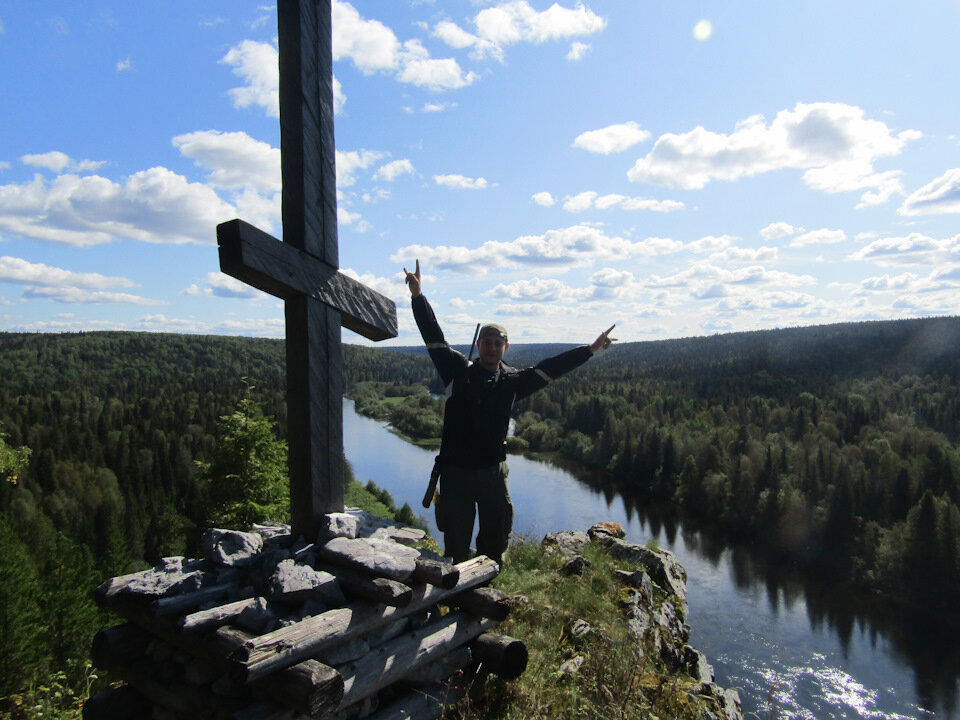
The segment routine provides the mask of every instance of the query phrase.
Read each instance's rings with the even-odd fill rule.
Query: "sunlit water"
[[[548,531],[586,529],[600,520],[613,520],[624,526],[629,540],[642,543],[651,538],[676,554],[688,573],[689,624],[692,628],[691,644],[704,652],[714,667],[720,686],[738,688],[747,717],[792,720],[938,718],[959,718],[954,709],[960,661],[958,634],[939,628],[917,626],[909,617],[845,591],[819,588],[783,569],[765,568],[747,548],[727,546],[676,522],[640,513],[618,496],[597,491],[564,469],[512,455],[509,483],[515,510],[515,531],[538,540]],[[428,521],[435,536],[439,537],[432,516],[420,504],[435,453],[404,442],[377,422],[357,415],[347,400],[344,412],[344,443],[346,456],[360,481],[372,480],[392,494],[399,505],[406,502]]]

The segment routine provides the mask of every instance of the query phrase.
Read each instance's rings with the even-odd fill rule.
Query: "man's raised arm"
[[[462,354],[451,348],[446,341],[432,309],[422,292],[422,282],[419,261],[417,258],[415,272],[409,272],[404,266],[405,280],[411,292],[413,313],[422,337],[434,364],[445,385],[449,384],[457,372],[467,366],[467,360]]]

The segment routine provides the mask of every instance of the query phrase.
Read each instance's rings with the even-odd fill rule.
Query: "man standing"
[[[599,350],[608,348],[615,339],[608,337],[614,326],[602,333],[592,344],[581,346],[542,361],[533,367],[518,370],[504,363],[503,356],[509,345],[507,331],[502,325],[488,324],[480,329],[478,337],[478,361],[471,363],[447,344],[431,307],[422,293],[420,267],[417,259],[415,272],[404,271],[411,294],[414,316],[431,358],[445,386],[446,402],[439,460],[441,500],[437,509],[438,525],[444,533],[445,554],[460,562],[469,558],[475,516],[479,513],[479,530],[476,540],[476,551],[500,563],[512,528],[513,510],[506,481],[508,470],[506,463],[505,442],[511,410],[515,401],[543,388],[552,380],[580,366]]]

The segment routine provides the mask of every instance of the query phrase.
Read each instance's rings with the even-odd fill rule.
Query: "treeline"
[[[805,328],[622,346],[591,362],[577,373],[518,404],[516,430],[520,445],[536,451],[554,451],[607,472],[620,491],[649,500],[678,502],[689,514],[724,528],[730,536],[752,539],[774,553],[836,578],[852,578],[874,589],[938,611],[954,611],[960,596],[960,461],[960,319],[948,318]]]
[[[107,622],[90,602],[90,590],[108,577],[140,569],[170,555],[196,555],[199,536],[213,518],[228,522],[287,502],[274,488],[263,488],[265,476],[285,474],[285,459],[271,443],[286,428],[284,344],[279,340],[128,333],[48,334],[0,333],[0,692],[0,711],[40,717],[45,702],[62,707],[87,684],[91,671],[86,658],[93,631]],[[429,360],[397,354],[388,367],[366,347],[344,346],[346,382],[368,377],[398,377],[417,384],[428,379]],[[243,476],[243,492],[215,479],[226,475],[231,456],[251,439],[267,453],[256,483]],[[240,410],[261,417],[251,424],[236,414]],[[231,433],[247,435],[232,446]],[[18,702],[34,707],[29,714]]]

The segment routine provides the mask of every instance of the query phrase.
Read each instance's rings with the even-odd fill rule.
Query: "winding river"
[[[615,494],[598,490],[561,467],[512,455],[509,482],[515,510],[515,531],[538,540],[548,531],[586,529],[600,520],[614,520],[625,528],[628,540],[642,543],[651,538],[676,554],[688,573],[689,624],[692,628],[691,643],[706,654],[721,686],[739,689],[746,717],[784,720],[957,718],[956,697],[960,665],[960,633],[917,620],[912,614],[892,609],[887,603],[843,589],[825,588],[784,568],[766,566],[749,547],[729,545],[666,513],[642,509]],[[358,415],[349,401],[344,402],[344,447],[359,481],[372,480],[392,494],[399,505],[406,502],[417,512],[429,515],[419,506],[435,453],[404,442],[379,422]],[[431,513],[427,519],[438,537]]]

